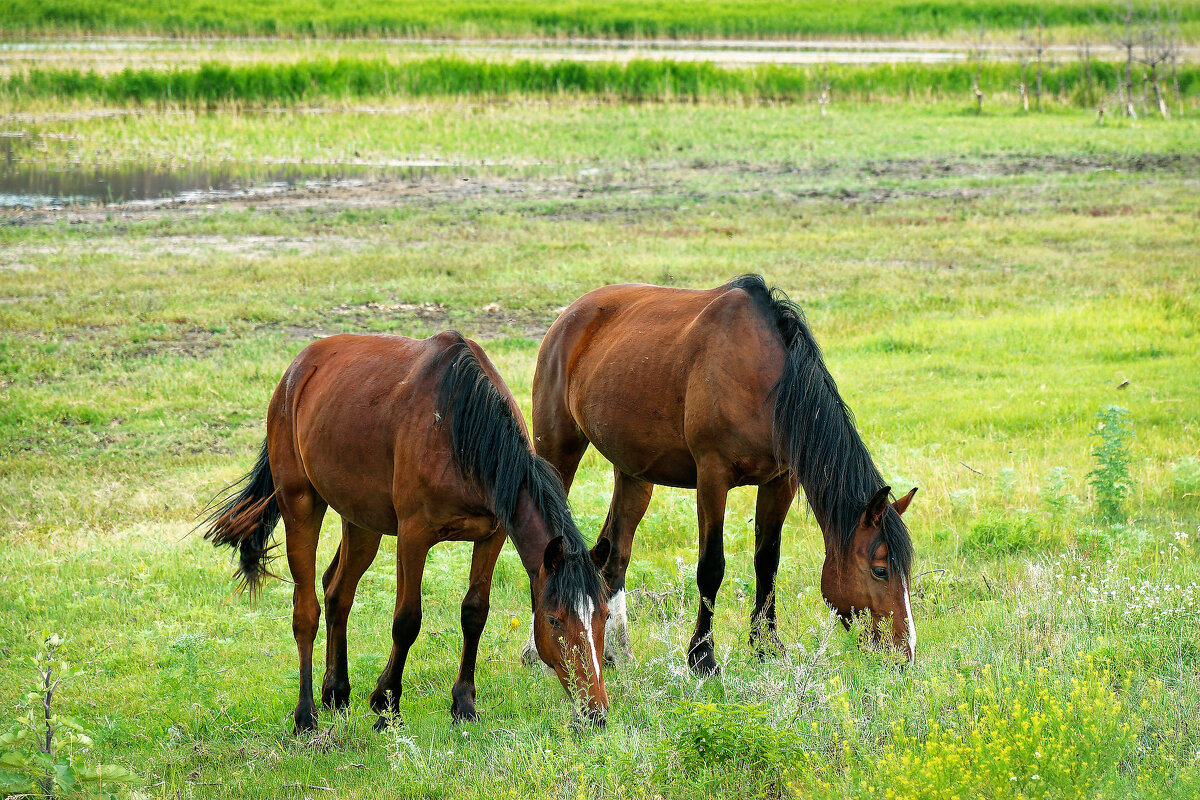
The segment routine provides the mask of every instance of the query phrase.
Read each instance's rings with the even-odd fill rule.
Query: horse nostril
[[[593,726],[602,729],[606,727],[607,721],[607,712],[604,710],[589,710],[587,717]]]

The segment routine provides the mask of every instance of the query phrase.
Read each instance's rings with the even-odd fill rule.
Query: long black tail
[[[267,566],[271,558],[269,542],[273,529],[281,518],[268,456],[267,443],[264,439],[254,468],[225,491],[235,490],[235,494],[214,500],[201,524],[208,524],[204,538],[213,542],[214,546],[228,546],[238,550],[240,563],[237,574],[245,588],[253,595],[258,591],[264,578],[270,575]]]
[[[774,435],[776,452],[786,460],[804,489],[816,517],[836,530],[843,546],[848,546],[864,508],[876,491],[886,485],[857,431],[853,415],[841,397],[800,307],[778,288],[769,288],[761,275],[754,274],[737,277],[730,285],[750,293],[764,318],[775,323],[786,353],[784,369],[774,388]],[[898,515],[888,514],[889,522],[883,533],[893,559],[907,574],[911,557],[911,542]]]
[[[436,408],[440,416],[448,419],[451,442],[456,460],[465,473],[479,482],[489,497],[493,512],[508,532],[513,533],[521,494],[525,492],[552,535],[562,536],[564,555],[561,567],[551,577],[545,589],[548,602],[559,603],[566,595],[572,598],[582,591],[590,598],[600,595],[601,583],[583,538],[572,518],[560,477],[552,465],[534,453],[504,393],[492,383],[467,341],[461,337],[442,355],[447,363],[439,382]]]

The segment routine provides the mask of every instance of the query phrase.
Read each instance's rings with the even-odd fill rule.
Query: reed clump
[[[708,62],[637,60],[621,63],[522,60],[501,62],[447,57],[395,61],[362,57],[240,65],[212,62],[190,69],[127,68],[113,73],[67,69],[32,69],[0,79],[0,96],[13,101],[78,99],[125,104],[238,104],[269,105],[371,97],[471,96],[476,97],[553,96],[597,97],[629,102],[687,100],[814,101],[825,91],[842,100],[919,102],[951,100],[968,96],[977,69],[971,65],[761,65],[751,68],[724,68]],[[1118,87],[1120,65],[1093,61],[1087,68],[1075,63],[1048,67],[1043,77],[1045,98],[1067,105],[1087,106],[1096,86]],[[984,63],[982,81],[992,87],[1013,87],[1020,81],[1018,63]],[[1179,93],[1188,100],[1200,90],[1200,64],[1179,68]]]

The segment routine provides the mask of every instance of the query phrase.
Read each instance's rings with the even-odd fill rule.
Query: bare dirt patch
[[[342,332],[359,332],[377,330],[381,327],[410,330],[419,329],[434,332],[449,329],[459,329],[468,334],[485,340],[515,336],[537,340],[541,339],[561,309],[507,309],[493,303],[479,309],[453,310],[444,305],[432,303],[417,304],[368,302],[364,304],[343,304],[330,309],[326,316],[331,324],[312,326],[288,326],[289,333],[298,340],[320,338]]]
[[[515,213],[569,219],[637,217],[670,207],[663,198],[678,197],[680,201],[697,202],[716,197],[786,197],[794,200],[828,200],[849,203],[878,203],[907,198],[971,198],[1008,190],[1003,186],[938,185],[937,181],[1101,172],[1200,174],[1200,156],[1158,152],[1128,157],[1112,155],[1056,156],[993,154],[946,159],[878,159],[841,163],[659,163],[636,166],[612,175],[605,183],[560,175],[529,177],[485,176],[456,177],[432,176],[416,179],[379,178],[346,185],[308,186],[274,194],[217,199],[195,203],[178,200],[122,205],[0,210],[0,226],[67,224],[128,224],[171,217],[199,217],[217,208],[233,211],[251,209],[279,213],[313,212],[322,214],[401,207],[442,207],[459,203],[502,204]],[[331,240],[258,237],[189,236],[160,238],[160,245],[193,254],[207,248],[256,256],[276,252],[292,243],[304,253],[323,246]],[[367,240],[346,240],[333,246],[362,247]],[[0,260],[0,268],[19,263],[9,254]],[[589,198],[604,198],[604,204],[587,203]],[[141,248],[137,243],[112,247]],[[708,182],[706,175],[726,183]]]

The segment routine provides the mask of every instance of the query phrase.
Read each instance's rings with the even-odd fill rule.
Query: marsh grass
[[[636,60],[623,63],[576,61],[485,60],[444,57],[393,60],[347,57],[286,63],[233,64],[215,60],[193,68],[127,68],[117,72],[33,68],[0,78],[0,97],[20,103],[81,98],[108,103],[185,106],[223,104],[280,105],[352,99],[398,97],[596,97],[619,101],[692,101],[700,99],[789,102],[815,101],[827,80],[840,100],[927,103],[967,97],[976,69],[970,64],[923,65],[919,64],[722,67],[706,61]],[[1046,102],[1092,108],[1097,97],[1118,91],[1122,64],[1092,61],[1087,78],[1080,63],[1050,64],[1043,72]],[[980,80],[994,103],[1019,83],[1020,64],[991,61],[984,66]],[[1185,63],[1177,70],[1179,100],[1191,107],[1200,82],[1200,67]]]

